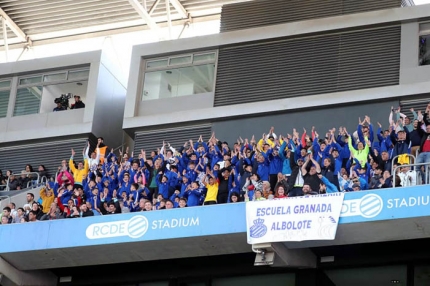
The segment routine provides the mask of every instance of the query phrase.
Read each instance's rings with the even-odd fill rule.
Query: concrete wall
[[[92,133],[98,137],[100,136],[104,138],[105,144],[112,148],[120,146],[123,142],[122,121],[123,121],[125,98],[126,94],[125,81],[115,60],[116,58],[111,56],[109,52],[102,52],[101,61],[97,69],[98,73],[96,84],[95,101]]]
[[[56,69],[66,69],[73,66],[91,65],[88,80],[81,87],[73,83],[46,86],[41,104],[41,113],[14,117],[12,116],[15,99],[11,94],[8,110],[8,117],[0,119],[0,139],[2,143],[45,138],[49,138],[91,133],[95,135],[104,137],[109,146],[116,147],[122,144],[123,136],[122,125],[126,90],[125,86],[126,80],[120,70],[117,56],[109,48],[105,51],[100,51],[56,57],[9,63],[0,65],[0,76],[15,76],[20,74],[37,72]],[[54,99],[62,93],[72,92],[81,95],[81,98],[87,108],[58,112],[51,112],[55,106]],[[16,78],[12,86],[16,86]],[[72,98],[69,103],[75,103]]]
[[[419,26],[420,24],[417,20],[412,22],[402,24],[401,37],[401,51],[400,80],[400,84],[403,84],[430,81],[430,65],[423,66],[419,66],[418,62],[419,60]]]
[[[15,100],[11,93],[8,110],[8,117],[0,119],[0,139],[3,143],[45,138],[83,134],[91,132],[91,128],[94,115],[95,98],[98,74],[98,69],[96,68],[99,64],[101,55],[101,51],[91,52],[48,58],[6,63],[0,65],[0,77],[11,77],[23,74],[29,74],[44,71],[63,69],[67,69],[71,67],[82,66],[90,64],[90,71],[87,88],[84,93],[79,87],[79,94],[88,94],[89,96],[83,98],[86,105],[86,109],[74,110],[70,110],[56,113],[47,111],[54,109],[53,98],[57,97],[61,94],[47,93],[47,98],[42,99],[42,113],[12,117]],[[16,89],[16,79],[12,84],[12,89]],[[69,102],[74,103],[73,99]]]
[[[263,133],[268,133],[269,129],[273,126],[277,135],[281,134],[285,136],[292,133],[292,129],[296,128],[301,135],[305,127],[309,135],[313,125],[322,138],[329,129],[334,128],[338,129],[341,126],[347,127],[347,130],[351,133],[357,129],[358,121],[359,116],[363,121],[365,114],[370,117],[376,132],[378,127],[376,122],[380,122],[384,128],[388,128],[388,118],[391,106],[399,106],[399,100],[391,100],[385,102],[365,103],[346,106],[336,106],[321,108],[311,108],[300,110],[293,110],[286,112],[278,113],[270,112],[257,114],[245,118],[213,122],[212,128],[219,140],[226,141],[230,144],[235,143],[239,136],[250,139],[254,134],[257,141],[260,139]]]
[[[200,37],[135,46],[132,53],[129,79],[127,87],[127,98],[125,107],[123,129],[129,129],[169,124],[173,122],[184,123],[191,121],[204,121],[223,120],[227,118],[248,117],[260,113],[268,113],[293,110],[315,106],[330,106],[348,102],[353,103],[378,99],[383,100],[396,100],[418,94],[430,93],[430,66],[424,67],[418,67],[418,38],[419,22],[430,16],[430,4],[414,7],[397,8],[318,19],[288,23],[264,27],[260,27]],[[275,100],[246,104],[239,104],[214,108],[210,99],[204,99],[196,97],[189,104],[183,105],[185,101],[176,102],[166,101],[162,99],[145,102],[141,102],[141,94],[142,58],[148,58],[173,54],[180,54],[197,50],[211,50],[240,43],[252,42],[262,40],[339,31],[341,29],[361,28],[366,29],[375,25],[389,23],[402,24],[401,60],[400,85],[378,88],[365,89],[280,100]],[[170,108],[160,108],[166,105]]]

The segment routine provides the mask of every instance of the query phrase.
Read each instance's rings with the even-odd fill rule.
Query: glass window
[[[192,66],[166,70],[150,72],[145,73],[143,93],[142,100],[149,100],[163,98],[168,98],[189,95],[199,94],[213,92],[214,84],[214,80],[215,64],[205,64],[207,65]]]
[[[430,23],[422,23],[419,25],[419,29],[420,35],[426,35],[430,34]]]
[[[7,113],[8,106],[10,94],[10,90],[6,90],[4,91],[0,91],[0,118],[6,117]]]
[[[429,65],[430,63],[430,35],[423,35],[419,37],[419,65]]]
[[[0,81],[0,88],[9,88],[11,83],[10,80],[3,80],[5,81]]]
[[[79,70],[75,71],[69,71],[68,76],[68,80],[81,79],[88,79],[89,75],[89,70]]]
[[[25,85],[34,83],[38,83],[42,82],[42,76],[35,76],[31,77],[21,78],[19,81],[19,85]]]
[[[65,72],[63,73],[53,74],[45,75],[43,79],[44,82],[50,82],[55,81],[66,80],[66,74]]]
[[[17,116],[31,114],[35,114],[39,113],[40,106],[42,94],[42,86],[32,86],[34,87],[20,88],[17,91],[16,99],[13,116]]]
[[[168,59],[161,59],[159,60],[155,60],[147,61],[146,67],[147,69],[154,68],[167,67],[168,65]]]
[[[169,65],[173,65],[190,64],[192,61],[192,57],[190,54],[189,56],[185,56],[170,58]]]
[[[207,54],[195,54],[193,59],[193,63],[205,61],[215,61],[215,53],[209,53]]]

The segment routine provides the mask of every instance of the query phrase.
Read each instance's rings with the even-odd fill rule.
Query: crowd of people
[[[291,134],[277,135],[273,127],[259,139],[240,138],[232,145],[217,138],[215,133],[206,141],[200,136],[195,142],[191,139],[176,149],[167,142],[161,142],[159,149],[148,152],[141,150],[139,154],[119,151],[119,157],[113,151],[109,152],[101,137],[92,153],[89,142],[80,159],[72,148],[70,160],[63,160],[59,168],[56,180],[47,183],[40,191],[40,200],[35,202],[33,193],[27,193],[27,204],[17,209],[13,202],[3,209],[1,223],[16,223],[132,212],[149,211],[248,201],[256,201],[339,192],[347,192],[416,185],[427,183],[427,166],[430,162],[430,103],[424,112],[411,110],[413,118],[404,115],[399,108],[391,108],[388,128],[384,130],[378,121],[376,132],[369,116],[359,120],[357,129],[350,132],[344,127],[333,128],[320,135],[313,126],[309,134],[305,128],[301,134],[294,128]],[[17,181],[17,189],[24,188],[27,177],[10,179],[9,183]],[[43,175],[46,171],[41,164],[38,170]],[[423,163],[418,167],[409,167],[413,163]],[[30,166],[24,171],[33,171]]]
[[[12,170],[7,170],[5,174],[0,170],[0,191],[4,191],[8,190],[13,191],[26,189],[32,186],[37,184],[42,181],[47,181],[48,177],[47,171],[44,165],[39,165],[36,172],[30,163],[29,165],[28,163],[18,176],[14,174]]]

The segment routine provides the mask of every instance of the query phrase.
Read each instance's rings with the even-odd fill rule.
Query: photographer
[[[62,111],[66,110],[62,105],[62,103],[60,102],[56,102],[57,106],[53,109],[53,112]]]
[[[74,95],[74,98],[75,102],[71,107],[71,109],[76,109],[85,108],[85,104],[80,100],[80,96],[78,95]]]

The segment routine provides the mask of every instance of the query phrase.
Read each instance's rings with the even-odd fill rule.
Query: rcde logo
[[[342,208],[340,217],[361,216],[365,218],[373,218],[379,215],[383,208],[384,204],[382,199],[379,195],[375,194],[368,194],[359,199],[348,200],[344,200]]]
[[[361,201],[359,207],[362,216],[366,218],[372,218],[378,215],[381,211],[383,207],[383,202],[380,196],[374,194],[370,194],[365,196],[361,199]]]
[[[149,223],[146,217],[141,215],[137,215],[128,220],[118,221],[92,224],[86,228],[86,234],[87,238],[91,239],[95,239],[110,238],[115,237],[128,236],[132,238],[139,238],[143,236],[147,231],[149,227]]]
[[[136,216],[129,220],[127,229],[128,231],[128,235],[132,238],[136,238],[140,237],[144,235],[148,229],[148,220],[143,216]]]

